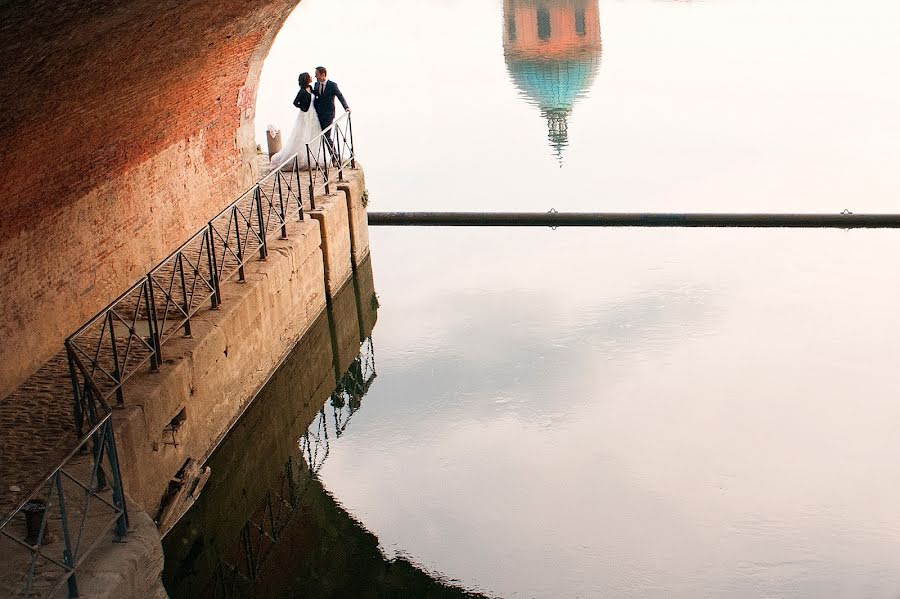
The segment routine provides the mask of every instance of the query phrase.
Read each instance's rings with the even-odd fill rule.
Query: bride
[[[282,166],[288,169],[292,168],[292,163],[282,164],[297,153],[300,169],[309,168],[309,161],[305,145],[310,144],[310,152],[314,161],[320,149],[322,131],[316,111],[312,104],[312,90],[311,85],[312,79],[308,72],[304,72],[299,77],[300,90],[294,100],[293,104],[300,109],[295,122],[294,128],[284,148],[270,158],[270,164],[275,167]]]

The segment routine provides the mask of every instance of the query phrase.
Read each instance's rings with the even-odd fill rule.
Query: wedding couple
[[[313,161],[319,156],[321,138],[316,138],[335,121],[335,99],[339,100],[345,111],[351,111],[337,84],[327,78],[327,69],[319,65],[315,70],[316,81],[314,85],[308,72],[304,72],[299,77],[300,90],[292,103],[300,109],[295,125],[287,144],[276,154],[271,157],[271,165],[278,166],[297,153],[301,168],[309,168],[309,163],[305,145],[309,142]],[[334,148],[332,130],[324,136],[328,154],[327,158],[336,163],[338,159]]]

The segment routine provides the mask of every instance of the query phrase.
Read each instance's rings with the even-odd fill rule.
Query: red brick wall
[[[262,63],[281,24],[299,0],[204,0],[154,1],[78,0],[36,1],[12,0],[0,8],[0,305],[0,398],[60,348],[65,336],[108,303],[253,182],[256,176],[253,124],[256,88]]]

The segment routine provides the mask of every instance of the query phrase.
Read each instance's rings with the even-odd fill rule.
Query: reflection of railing
[[[7,556],[6,566],[9,574],[23,573],[10,590],[17,596],[51,596],[66,582],[69,597],[78,597],[76,571],[93,547],[107,535],[111,525],[115,524],[116,535],[122,539],[127,534],[128,520],[113,432],[111,409],[78,356],[70,354],[69,358],[80,406],[84,407],[89,429],[60,464],[37,485],[25,499],[0,522],[0,534],[13,542],[19,553],[15,556]],[[13,522],[20,513],[25,517],[24,536],[20,527],[18,532]],[[104,458],[108,460],[109,476],[105,471],[103,465]]]
[[[326,195],[331,193],[331,185],[335,179],[332,169],[337,173],[337,181],[344,181],[344,169],[349,168],[356,168],[356,155],[353,139],[350,112],[345,112],[318,136],[306,144],[307,163],[309,167],[309,192],[311,204],[311,208],[315,209],[315,199],[317,192],[323,191]]]
[[[191,334],[191,319],[207,301],[215,309],[221,302],[220,284],[235,277],[243,282],[245,264],[256,256],[263,260],[268,254],[268,239],[274,236],[286,237],[290,211],[296,210],[299,219],[303,219],[303,210],[298,159],[294,156],[290,172],[275,170],[243,194],[121,296],[67,339],[66,347],[87,365],[90,376],[106,400],[114,395],[118,406],[124,403],[123,383],[146,363],[155,371],[162,362],[162,345],[180,329],[186,337]]]
[[[320,410],[319,415],[314,422],[301,437],[299,441],[300,450],[303,457],[310,470],[313,474],[317,473],[321,468],[327,458],[330,451],[330,445],[328,435],[328,425],[325,413],[324,405]]]
[[[344,432],[351,418],[360,407],[362,399],[369,389],[376,376],[374,357],[374,349],[371,337],[360,343],[360,351],[338,383],[329,399],[332,410],[336,437],[340,437]],[[321,408],[318,416],[299,440],[300,451],[312,473],[317,475],[330,453],[329,429],[325,411],[328,404]]]
[[[245,597],[251,595],[253,585],[300,505],[300,501],[310,481],[322,467],[330,452],[329,423],[326,413],[327,401],[299,441],[302,463],[297,463],[292,457],[285,463],[283,474],[267,493],[253,514],[241,529],[239,542],[232,545],[217,563],[214,576],[206,588],[209,597]],[[335,417],[334,424],[338,437],[344,431],[351,415],[360,408],[362,399],[376,377],[373,345],[371,337],[361,343],[359,353],[329,398]],[[343,406],[350,408],[343,413]],[[347,414],[344,419],[338,414]]]
[[[273,547],[281,538],[282,533],[286,529],[299,505],[301,496],[305,491],[311,473],[301,464],[297,464],[290,457],[284,467],[284,475],[276,485],[267,492],[261,503],[240,531],[240,542],[232,546],[229,554],[224,556],[217,564],[210,594],[214,597],[245,597],[251,594],[249,587],[256,579],[270,555]]]
[[[345,430],[351,418],[360,407],[362,399],[368,391],[376,376],[374,360],[374,350],[371,336],[361,343],[359,356],[353,361],[330,398],[333,412],[336,436],[340,437]]]

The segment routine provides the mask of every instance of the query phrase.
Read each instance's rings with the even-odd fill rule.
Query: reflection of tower
[[[588,91],[595,75],[601,52],[598,0],[504,0],[504,54],[512,80],[529,102],[536,105],[548,122],[549,140],[561,165],[563,149],[568,145],[567,119],[576,101]]]

